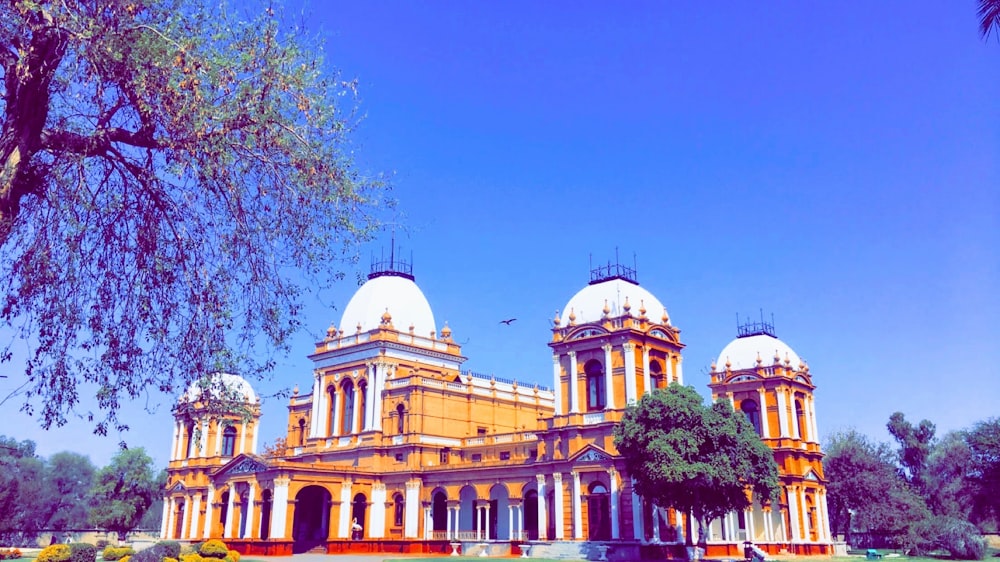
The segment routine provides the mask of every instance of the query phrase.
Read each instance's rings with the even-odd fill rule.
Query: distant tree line
[[[34,442],[29,440],[19,441],[0,434],[0,544],[8,546],[32,546],[43,532],[64,532],[87,529],[100,529],[117,533],[120,539],[136,528],[160,528],[162,490],[166,480],[166,471],[154,472],[152,459],[140,448],[119,451],[107,466],[97,469],[87,456],[71,452],[59,452],[46,459],[38,456]]]
[[[825,445],[824,465],[832,531],[856,548],[873,547],[898,548],[913,554],[922,554],[937,550],[946,550],[955,558],[982,559],[986,549],[981,533],[997,532],[1000,519],[1000,417],[975,423],[971,428],[937,437],[935,425],[927,419],[913,425],[900,411],[889,418],[887,426],[896,446],[874,440],[854,430],[841,431],[831,436]]]

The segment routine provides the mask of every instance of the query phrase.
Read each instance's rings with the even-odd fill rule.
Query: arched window
[[[740,406],[742,411],[745,415],[757,434],[761,435],[761,413],[756,402],[751,399],[741,400]]]
[[[403,494],[398,493],[393,496],[394,511],[393,514],[394,515],[393,520],[394,526],[399,527],[403,526],[405,506]]]
[[[236,428],[230,425],[223,430],[221,452],[222,456],[230,457],[234,455],[235,448]]]
[[[796,425],[797,423],[799,438],[806,441],[808,437],[804,411],[803,407],[803,403],[801,399],[796,399],[795,403]]]
[[[334,435],[335,427],[336,422],[334,418],[336,407],[336,399],[337,399],[335,386],[332,385],[327,388],[328,400],[327,421],[326,425],[327,431],[327,435]]]
[[[603,410],[606,404],[604,380],[604,367],[598,360],[590,360],[585,364],[584,369],[586,375],[587,387],[587,410]]]
[[[186,440],[187,440],[185,452],[185,458],[190,458],[194,455],[196,439],[194,425],[193,421],[188,421],[186,425]]]
[[[298,446],[300,447],[304,445],[305,437],[305,420],[301,417],[298,422]]]
[[[342,389],[343,393],[343,415],[341,421],[341,435],[347,435],[353,434],[353,423],[355,412],[355,390],[352,382],[348,379],[343,385]]]
[[[657,389],[667,387],[664,380],[663,369],[659,360],[654,359],[650,361],[649,367],[651,378],[651,383],[652,389]]]
[[[403,404],[399,404],[396,409],[397,415],[397,433],[401,435],[404,433],[404,417],[405,409]]]
[[[221,507],[219,511],[219,522],[218,520],[220,526],[225,526],[227,518],[229,506],[229,501],[230,491],[226,489],[221,495],[220,499]]]

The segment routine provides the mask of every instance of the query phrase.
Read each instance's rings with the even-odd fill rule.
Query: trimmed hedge
[[[173,541],[161,541],[155,545],[161,552],[164,558],[174,559],[174,562],[179,558],[181,551],[181,547],[180,543]]]
[[[42,549],[35,562],[69,562],[71,557],[71,551],[69,546],[65,544],[53,544]]]
[[[96,562],[97,552],[97,547],[87,543],[70,543],[69,546],[71,554],[70,558],[70,562]]]
[[[179,559],[180,562],[203,562],[204,558],[200,554],[196,553],[191,553],[187,554],[182,554]]]
[[[118,547],[109,545],[102,551],[102,558],[106,561],[114,561],[127,562],[123,559],[135,553],[131,547]]]
[[[202,557],[209,558],[224,559],[228,555],[229,549],[223,541],[215,539],[212,539],[202,544],[199,551]]]

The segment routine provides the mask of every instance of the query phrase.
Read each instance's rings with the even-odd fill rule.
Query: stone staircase
[[[592,560],[596,561],[601,559],[601,546],[609,546],[603,543],[586,541],[554,541],[550,542],[530,542],[525,545],[531,547],[529,558],[539,558],[563,560]],[[606,551],[606,560],[615,560],[613,546]]]

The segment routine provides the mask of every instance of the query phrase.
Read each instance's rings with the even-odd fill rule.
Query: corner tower
[[[557,314],[553,321],[553,338],[549,345],[553,351],[553,381],[555,392],[555,416],[602,412],[606,410],[622,410],[653,389],[667,386],[671,382],[683,383],[679,336],[680,330],[672,325],[666,309],[660,300],[638,283],[635,269],[617,263],[592,269],[589,284],[574,295],[563,309],[563,318]]]
[[[713,400],[727,399],[735,410],[745,414],[765,444],[773,449],[781,478],[780,511],[756,502],[746,523],[748,539],[758,542],[789,541],[797,554],[813,554],[828,553],[827,547],[831,542],[822,459],[817,428],[813,392],[815,388],[808,365],[785,343],[776,337],[773,324],[762,321],[738,325],[738,336],[725,347],[711,367],[711,389]]]

